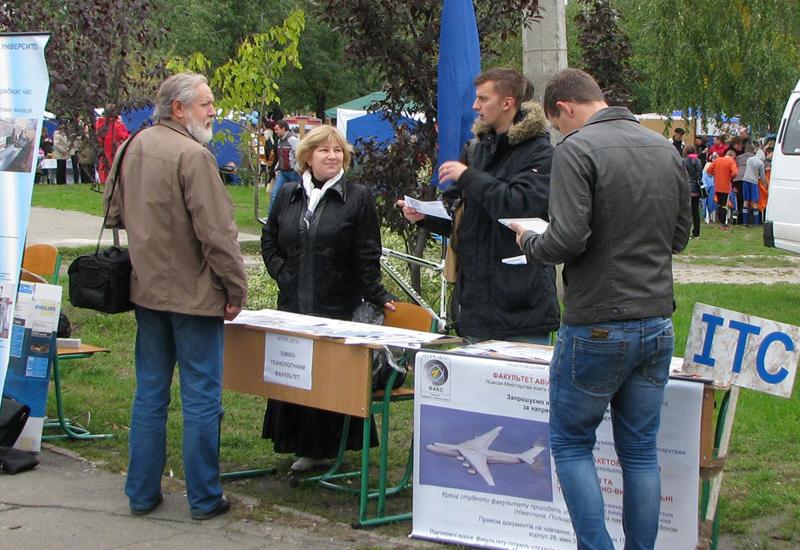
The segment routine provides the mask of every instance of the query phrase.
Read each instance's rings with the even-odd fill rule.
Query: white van
[[[788,101],[782,117],[773,154],[769,192],[764,227],[764,244],[800,254],[800,81],[798,81]]]

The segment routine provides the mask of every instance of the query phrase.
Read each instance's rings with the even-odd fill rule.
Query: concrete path
[[[57,247],[76,247],[96,244],[102,223],[102,217],[73,211],[36,207],[32,207],[28,227],[27,244],[38,244],[42,243],[51,244]],[[250,241],[259,240],[260,236],[247,233],[239,233],[239,241]],[[105,247],[113,243],[113,235],[111,230],[105,230],[102,242]],[[123,244],[127,243],[125,231],[120,231],[120,239]]]
[[[408,539],[383,537],[372,531],[354,530],[347,525],[283,508],[273,511],[266,520],[255,520],[252,510],[258,504],[254,499],[226,493],[234,504],[230,513],[201,523],[190,518],[187,501],[181,485],[165,489],[165,502],[149,515],[138,517],[130,515],[124,491],[124,476],[100,470],[65,450],[46,445],[40,456],[40,465],[33,470],[15,475],[0,474],[0,548],[17,549],[69,549],[92,550],[168,548],[174,550],[237,550],[258,549],[315,550],[365,548],[434,548],[432,544]]]

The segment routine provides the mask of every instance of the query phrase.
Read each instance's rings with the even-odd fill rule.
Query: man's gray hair
[[[204,75],[196,73],[182,73],[171,76],[164,81],[160,87],[156,97],[153,118],[154,122],[158,122],[163,119],[170,119],[172,116],[172,105],[173,101],[179,101],[185,105],[189,105],[195,100],[197,85],[209,83],[207,79]]]

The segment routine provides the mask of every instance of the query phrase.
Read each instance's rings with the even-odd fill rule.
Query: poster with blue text
[[[559,483],[549,443],[549,366],[516,362],[504,359],[422,351],[416,354],[415,383],[413,513],[412,536],[482,548],[542,550],[574,550],[577,544],[566,503]],[[703,383],[670,379],[662,402],[661,425],[657,441],[662,490],[657,550],[688,549],[697,546],[700,430]],[[621,517],[624,489],[620,464],[616,455],[609,411],[597,429],[594,460],[605,504],[606,524],[616,550],[626,547]]]
[[[21,33],[0,34],[0,393],[4,386],[8,366],[16,292],[29,215],[38,148],[49,85],[49,78],[45,58],[45,47],[49,37],[45,34]]]

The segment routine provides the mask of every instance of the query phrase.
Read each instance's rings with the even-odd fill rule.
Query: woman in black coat
[[[335,127],[324,125],[309,132],[298,145],[296,156],[302,180],[285,185],[279,192],[261,236],[262,255],[269,274],[279,284],[278,310],[345,320],[350,320],[356,307],[364,300],[391,310],[393,296],[382,286],[379,260],[381,252],[380,225],[372,196],[366,188],[345,180],[344,171],[349,165],[352,150],[344,136]],[[261,437],[272,439],[276,453],[295,453],[299,458],[292,466],[293,471],[309,470],[337,454],[345,415],[269,399]],[[348,437],[348,449],[360,449],[362,438],[361,422],[352,422]]]

